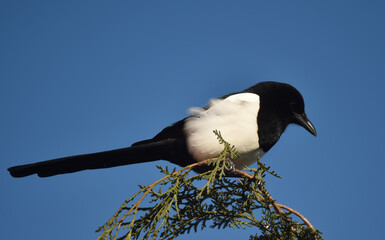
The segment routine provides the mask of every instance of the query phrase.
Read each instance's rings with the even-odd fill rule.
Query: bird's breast
[[[260,148],[257,149],[244,153],[240,154],[239,158],[238,158],[232,161],[234,162],[236,168],[241,170],[242,169],[255,163],[258,159],[262,158],[262,156],[266,153]]]
[[[223,139],[235,147],[241,158],[234,160],[236,167],[240,169],[253,163],[264,154],[259,145],[259,141],[257,120],[259,108],[259,96],[251,93],[241,93],[232,95],[225,99],[216,100],[212,100],[206,109],[202,108],[195,108],[191,110],[192,114],[185,122],[184,129],[188,151],[193,156],[196,161],[201,161],[218,156],[223,151],[224,146],[220,144],[216,135],[212,132],[216,130],[220,131]]]

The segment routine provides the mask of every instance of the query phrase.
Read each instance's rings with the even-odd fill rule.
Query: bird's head
[[[287,92],[287,96],[288,98],[286,103],[285,101],[286,107],[287,108],[289,112],[287,113],[289,117],[290,123],[298,124],[304,128],[313,135],[316,136],[317,134],[316,130],[314,126],[308,118],[305,112],[305,107],[303,98],[299,92],[293,87],[289,85],[292,89]]]
[[[316,130],[314,126],[308,118],[305,112],[305,106],[303,98],[299,91],[289,84],[276,82],[262,82],[249,89],[261,96],[261,104],[264,111],[270,112],[266,115],[272,115],[276,116],[283,121],[285,129],[288,124],[293,123],[301,126],[313,135],[316,136],[317,134]]]

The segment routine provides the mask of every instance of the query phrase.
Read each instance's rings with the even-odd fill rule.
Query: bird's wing
[[[151,143],[160,141],[168,139],[184,139],[184,134],[183,130],[185,122],[185,119],[183,119],[170,125],[165,128],[154,137],[151,139],[149,139],[137,142],[133,144],[132,145],[132,146],[136,146]]]

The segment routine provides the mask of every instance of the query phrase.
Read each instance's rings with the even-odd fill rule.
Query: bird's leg
[[[256,181],[256,185],[259,189],[260,188],[264,187],[265,184],[263,180],[264,179],[260,179]]]
[[[234,162],[230,159],[231,158],[226,157],[225,162],[225,167],[228,172],[234,174],[236,169],[235,166]]]
[[[241,177],[241,175],[236,172],[236,168],[234,162],[230,159],[232,158],[226,157],[225,162],[225,176],[228,177]]]

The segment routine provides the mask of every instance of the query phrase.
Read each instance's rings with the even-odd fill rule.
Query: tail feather
[[[37,173],[36,174],[41,177],[47,177],[55,175],[76,172],[89,169],[94,169],[107,168],[138,163],[153,161],[163,159],[167,159],[167,150],[171,147],[168,145],[173,144],[171,140],[162,140],[162,141],[139,144],[135,144],[134,146],[125,148],[102,152],[67,157],[29,164],[12,167],[8,169],[8,170],[13,177],[23,177]]]

